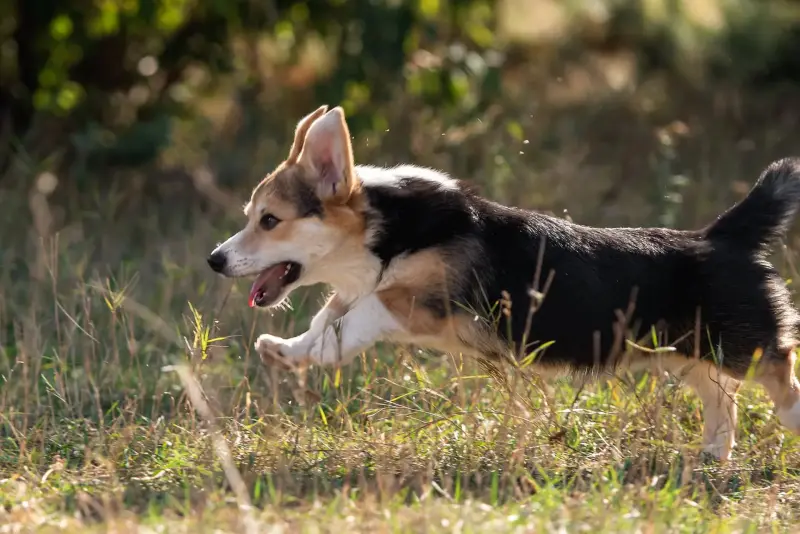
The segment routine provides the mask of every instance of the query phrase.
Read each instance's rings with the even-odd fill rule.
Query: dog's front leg
[[[347,305],[338,294],[333,294],[311,320],[308,330],[298,336],[288,339],[268,334],[261,334],[254,346],[265,364],[278,363],[286,367],[291,367],[291,363],[287,361],[284,355],[291,353],[291,346],[300,346],[313,340],[320,336],[329,325],[342,317],[347,312]]]
[[[336,320],[333,309],[323,316],[322,312],[315,317],[308,331],[296,337],[286,340],[268,335],[261,335],[256,344],[257,349],[264,357],[270,357],[291,365],[304,364],[331,365],[335,364],[346,365],[358,354],[377,341],[390,337],[401,330],[401,325],[375,294],[370,294],[355,303],[340,319]]]

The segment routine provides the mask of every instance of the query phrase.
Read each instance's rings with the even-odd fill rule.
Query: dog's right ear
[[[346,123],[344,111],[341,107],[335,107],[311,124],[303,144],[303,149],[298,159],[298,164],[309,170],[308,176],[316,188],[321,199],[347,200],[351,195],[355,186],[355,175],[354,162],[349,130]]]
[[[294,140],[290,150],[290,152],[286,162],[290,164],[296,163],[303,148],[308,131],[313,123],[315,121],[326,113],[328,109],[328,105],[324,105],[306,116],[298,122],[295,131]]]

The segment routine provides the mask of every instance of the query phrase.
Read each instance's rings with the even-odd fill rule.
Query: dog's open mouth
[[[266,307],[272,305],[281,298],[285,287],[297,281],[301,274],[302,266],[295,262],[288,261],[275,264],[267,268],[260,273],[255,280],[251,288],[249,298],[249,303],[250,307]]]

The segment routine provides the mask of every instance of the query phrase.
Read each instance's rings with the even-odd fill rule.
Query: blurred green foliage
[[[153,157],[166,140],[170,122],[156,117],[179,115],[196,92],[208,92],[227,75],[236,75],[237,86],[254,94],[271,90],[259,64],[264,53],[274,65],[290,65],[315,44],[323,65],[297,67],[320,72],[296,72],[292,86],[312,87],[320,100],[341,103],[358,118],[359,108],[390,101],[392,88],[405,78],[409,90],[435,102],[465,100],[475,77],[486,74],[470,55],[472,70],[465,73],[466,57],[451,72],[435,66],[407,74],[409,57],[443,38],[480,51],[494,45],[491,2],[484,0],[437,1],[357,0],[268,1],[218,0],[99,0],[95,1],[21,0],[0,8],[0,37],[2,89],[0,112],[20,137],[35,124],[35,116],[42,113],[59,120],[82,148],[107,152],[115,146],[114,156],[127,164],[144,162]],[[198,84],[186,79],[188,69],[201,70],[205,76]],[[380,117],[369,118],[379,125]]]
[[[354,132],[388,130],[392,105],[402,98],[449,118],[480,117],[492,104],[511,105],[502,77],[521,63],[534,68],[547,56],[573,57],[589,50],[633,50],[640,70],[662,70],[697,86],[723,80],[744,84],[797,80],[800,69],[800,3],[788,0],[322,0],[13,0],[0,3],[0,122],[6,135],[42,158],[63,150],[63,166],[84,169],[96,162],[126,166],[149,163],[169,144],[176,119],[197,113],[196,101],[216,92],[231,92],[253,112],[281,109],[290,122],[316,102],[340,103],[348,111]]]

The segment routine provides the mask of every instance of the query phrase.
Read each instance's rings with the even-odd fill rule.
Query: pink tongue
[[[257,297],[261,294],[268,294],[280,292],[281,287],[281,281],[285,273],[287,264],[285,262],[271,266],[260,273],[251,287],[249,298],[249,306],[254,308]]]

